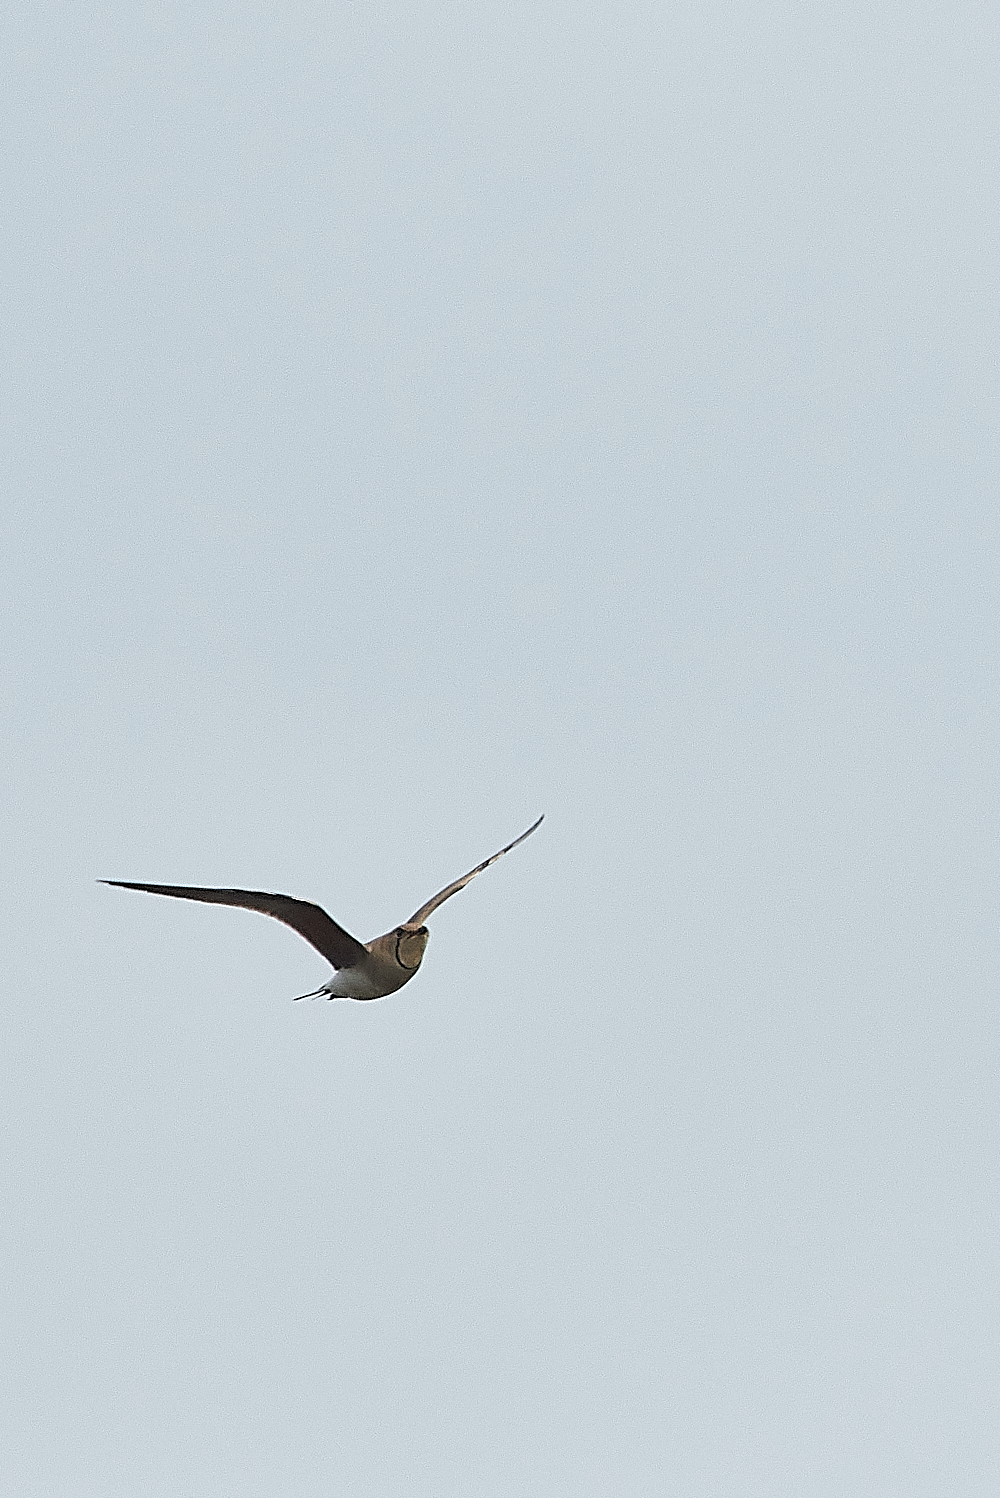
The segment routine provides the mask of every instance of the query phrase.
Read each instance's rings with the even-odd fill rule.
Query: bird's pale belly
[[[384,997],[402,987],[414,974],[415,970],[404,969],[394,962],[386,962],[371,954],[364,963],[336,971],[320,990],[330,998],[372,1000]]]

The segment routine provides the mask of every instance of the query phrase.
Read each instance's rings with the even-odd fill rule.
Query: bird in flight
[[[430,935],[424,922],[445,901],[534,832],[544,818],[544,813],[525,833],[436,894],[401,925],[373,940],[362,944],[342,928],[320,906],[285,895],[235,889],[190,887],[116,881],[98,881],[112,886],[204,902],[241,907],[271,916],[298,932],[333,965],[335,972],[321,988],[297,998],[314,998],[323,993],[327,999],[375,1000],[396,991],[411,979],[419,969]]]

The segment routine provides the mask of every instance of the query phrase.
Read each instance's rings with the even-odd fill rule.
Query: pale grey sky
[[[1000,1485],[998,581],[998,15],[994,5],[283,4],[14,4],[3,25],[3,603],[5,992],[2,1055],[0,1490],[14,1498],[931,1498],[996,1494]],[[296,935],[260,917],[108,890],[97,878],[244,885],[314,898],[367,940],[544,813],[540,832],[439,911],[419,977],[383,1004],[290,1003],[329,969]]]

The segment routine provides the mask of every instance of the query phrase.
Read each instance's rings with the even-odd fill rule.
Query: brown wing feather
[[[443,889],[410,917],[407,926],[420,926],[444,901],[463,888],[478,874],[490,866],[506,853],[516,847],[535,831],[544,818],[544,813],[531,827],[512,842],[484,861],[459,879]]]
[[[259,912],[275,918],[301,935],[337,969],[355,966],[366,954],[366,948],[336,923],[319,906],[284,895],[244,890],[174,886],[116,881],[99,881],[112,886],[209,903],[234,906]]]

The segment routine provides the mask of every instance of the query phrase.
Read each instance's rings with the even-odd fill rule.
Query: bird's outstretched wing
[[[544,813],[529,829],[513,841],[460,878],[443,889],[413,914],[405,925],[419,927],[444,901],[463,888],[477,875],[521,843],[536,830],[544,818]]]
[[[116,881],[98,881],[112,886],[198,901],[240,907],[269,915],[290,927],[303,937],[337,969],[354,966],[368,954],[366,948],[330,918],[319,906],[284,895],[244,890],[174,886]]]

